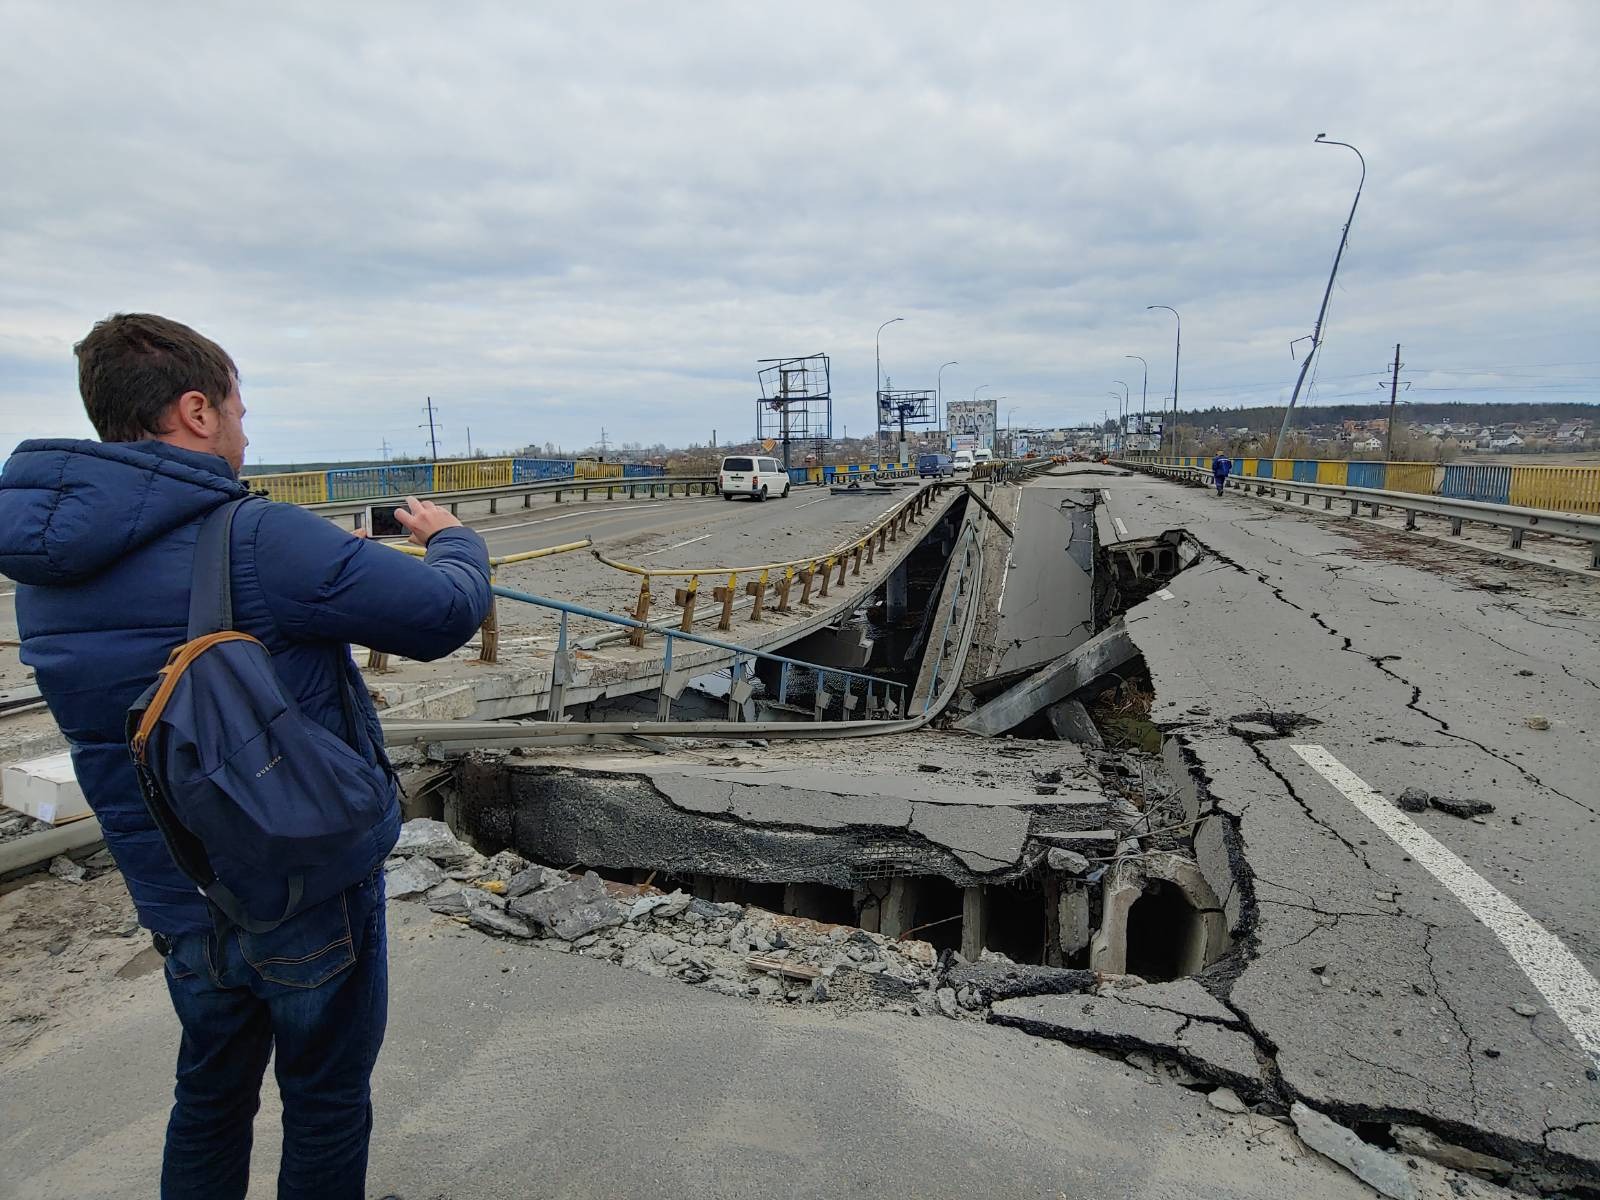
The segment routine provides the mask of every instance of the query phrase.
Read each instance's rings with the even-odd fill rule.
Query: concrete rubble
[[[1363,1141],[1352,1131],[1297,1100],[1291,1107],[1290,1114],[1298,1134],[1308,1146],[1349,1170],[1380,1194],[1393,1200],[1416,1200],[1418,1193],[1414,1182],[1401,1162],[1391,1157],[1379,1148]]]
[[[1003,692],[957,722],[954,728],[988,737],[999,736],[1041,710],[1069,697],[1075,692],[1135,658],[1139,653],[1120,624],[1094,636]]]
[[[896,939],[858,929],[787,916],[731,902],[714,903],[681,892],[607,881],[591,871],[576,877],[505,852],[489,859],[421,820],[406,823],[419,828],[400,840],[387,877],[410,882],[439,873],[439,881],[426,892],[408,887],[404,897],[423,900],[431,910],[490,934],[531,942],[544,948],[604,959],[654,976],[670,977],[726,995],[773,1001],[822,1002],[924,1014],[971,1015],[957,1006],[953,989],[941,1001],[936,954],[927,942]]]

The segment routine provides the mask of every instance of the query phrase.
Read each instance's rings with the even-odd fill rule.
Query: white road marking
[[[1108,489],[1101,488],[1100,491],[1102,502],[1108,504],[1111,502],[1111,495]]]
[[[824,497],[795,506],[796,512],[800,509],[824,502],[824,500],[831,498],[830,496],[824,496]]]
[[[675,544],[656,551],[648,552],[639,557],[647,557],[673,550],[709,539],[713,534],[710,533]]]
[[[1128,537],[1128,531],[1122,519],[1118,517],[1113,517],[1113,524],[1118,534],[1119,538],[1126,540]]]
[[[1013,565],[1012,561],[1008,556],[1003,573],[1001,586],[997,600],[996,611],[997,615],[1001,613],[1003,606],[1003,602],[1010,569]]]
[[[605,515],[594,509],[582,509],[544,518],[501,525],[476,527],[481,534],[489,534],[584,516],[592,517]],[[617,512],[629,512],[664,506],[668,501],[651,502],[630,504],[626,509],[618,508]]]
[[[1525,911],[1481,877],[1459,857],[1376,792],[1321,745],[1291,745],[1292,750],[1359,809],[1374,824],[1453,893],[1480,922],[1493,932],[1582,1048],[1600,1064],[1600,983],[1557,937],[1541,926]]]
[[[1171,600],[1175,598],[1174,594],[1169,589],[1161,589],[1156,592],[1157,597],[1163,600]]]

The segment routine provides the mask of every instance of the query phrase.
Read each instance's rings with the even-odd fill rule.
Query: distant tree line
[[[1600,404],[1573,402],[1532,402],[1510,403],[1473,402],[1401,403],[1398,415],[1408,422],[1434,423],[1443,422],[1491,425],[1542,420],[1569,420],[1582,417],[1600,421]],[[1284,405],[1237,408],[1217,407],[1179,412],[1178,423],[1195,427],[1248,428],[1257,432],[1276,433],[1283,419]],[[1322,404],[1296,409],[1295,425],[1328,424],[1388,417],[1388,400],[1377,403]]]

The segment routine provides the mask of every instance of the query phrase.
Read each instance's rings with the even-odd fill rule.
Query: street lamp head
[[[1320,141],[1326,138],[1327,136],[1325,132],[1320,132],[1322,133],[1317,134],[1313,141]]]

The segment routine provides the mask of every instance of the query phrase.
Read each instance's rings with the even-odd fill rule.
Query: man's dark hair
[[[134,442],[164,432],[168,408],[184,393],[195,390],[205,395],[213,407],[220,407],[236,386],[238,373],[233,360],[221,347],[184,324],[151,314],[117,314],[100,321],[74,349],[79,365],[79,388],[87,413],[103,442]]]

